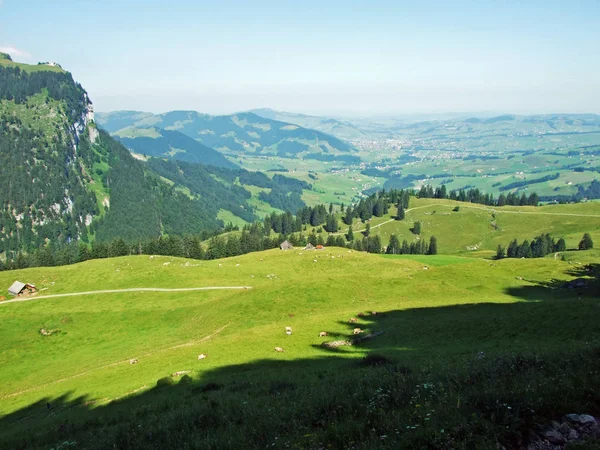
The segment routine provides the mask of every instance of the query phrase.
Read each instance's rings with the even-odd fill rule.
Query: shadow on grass
[[[523,301],[507,304],[484,303],[357,314],[357,323],[341,318],[347,332],[323,337],[323,341],[344,340],[354,344],[332,348],[316,346],[323,354],[317,358],[293,360],[271,359],[219,368],[203,374],[200,380],[184,377],[162,379],[162,385],[104,404],[102,400],[66,393],[57,398],[44,398],[0,419],[0,448],[247,448],[284,447],[284,439],[297,439],[296,448],[322,448],[324,442],[333,442],[333,448],[380,448],[389,445],[398,448],[449,448],[457,442],[476,442],[471,448],[485,448],[499,438],[507,448],[519,448],[535,421],[571,412],[600,413],[600,328],[598,296],[600,264],[571,268],[566,274],[582,282],[576,286],[559,279],[548,282],[523,281],[523,286],[508,289],[509,294]],[[385,333],[359,343],[353,342],[355,338],[381,331]],[[416,411],[416,405],[432,405],[427,417]],[[428,386],[445,386],[434,392]],[[354,336],[354,328],[361,328],[363,332]]]

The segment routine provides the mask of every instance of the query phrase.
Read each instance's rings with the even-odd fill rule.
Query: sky
[[[124,109],[157,112],[185,109],[220,115],[259,107],[319,115],[364,116],[457,112],[548,113],[600,113],[600,0],[533,1],[485,0],[396,1],[309,0],[245,1],[221,0],[0,0],[0,49],[21,62],[57,61],[86,88],[98,112]]]

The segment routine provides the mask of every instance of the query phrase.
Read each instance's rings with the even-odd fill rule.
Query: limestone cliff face
[[[91,143],[96,143],[99,135],[94,119],[94,110],[93,105],[86,92],[83,95],[83,101],[84,107],[80,116],[76,122],[72,125],[73,137],[73,145],[75,152],[79,141],[80,137],[87,129],[89,138]]]

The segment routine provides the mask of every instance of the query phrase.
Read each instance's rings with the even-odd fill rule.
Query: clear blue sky
[[[545,112],[600,112],[600,4],[599,0],[527,1],[423,1],[279,0],[275,1],[109,0],[0,0],[0,48],[8,49],[16,60],[27,62],[58,61],[87,89],[98,110],[135,109],[159,112],[176,109],[192,109],[210,113],[224,113],[261,107],[309,113],[357,115],[483,111],[524,113]]]

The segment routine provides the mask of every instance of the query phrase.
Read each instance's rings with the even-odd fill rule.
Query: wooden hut
[[[36,292],[37,290],[34,284],[23,283],[19,281],[15,281],[8,289],[9,294],[16,296],[19,296],[24,294]]]

